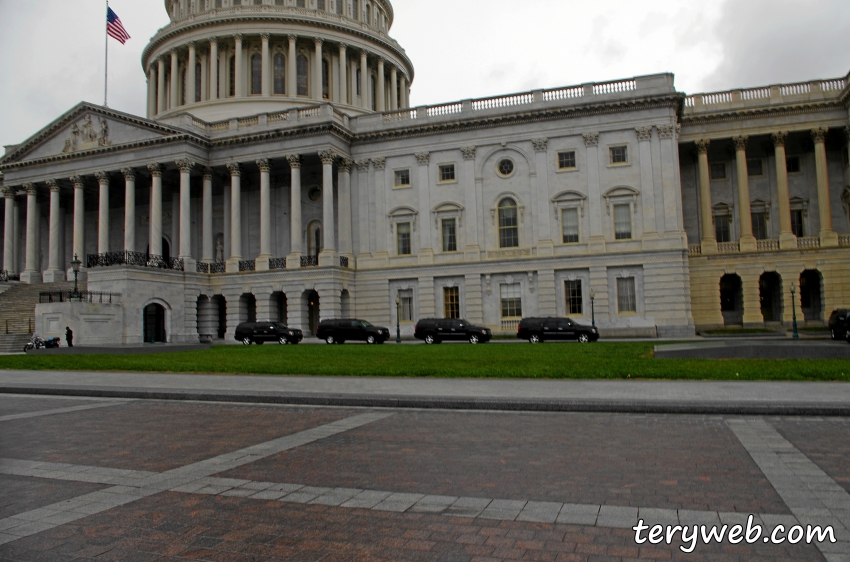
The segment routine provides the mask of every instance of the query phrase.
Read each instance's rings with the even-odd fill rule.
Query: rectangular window
[[[522,314],[521,305],[521,284],[504,284],[500,285],[501,309],[501,318],[521,318]]]
[[[317,0],[317,9],[320,10],[325,10],[325,0]]]
[[[618,147],[610,147],[610,158],[611,164],[618,164],[627,163],[628,161],[627,146],[622,146]]]
[[[398,255],[411,255],[411,224],[407,222],[405,223],[399,223],[396,225],[397,237],[397,251]]]
[[[786,157],[786,168],[788,173],[796,173],[800,172],[801,167],[800,158],[798,157]]]
[[[617,285],[618,311],[620,314],[625,313],[632,313],[636,312],[635,283],[634,277],[629,277],[625,278],[617,278]]]
[[[751,213],[752,227],[754,237],[758,240],[764,240],[768,238],[767,234],[766,213],[762,212],[755,213]]]
[[[408,169],[403,170],[399,170],[395,172],[395,186],[399,187],[402,186],[410,186],[410,174]]]
[[[575,151],[570,151],[566,152],[558,152],[558,168],[562,170],[565,169],[572,169],[576,168],[576,164]]]
[[[793,234],[798,237],[804,237],[804,229],[803,214],[802,210],[791,210],[791,225]]]
[[[444,314],[444,318],[458,319],[460,318],[459,295],[459,288],[455,287],[445,287],[443,290]]]
[[[711,163],[710,166],[710,178],[713,180],[726,179],[726,167],[725,163]]]
[[[582,289],[581,284],[581,280],[566,280],[565,285],[566,309],[568,314],[575,314],[579,315],[583,314]]]
[[[846,167],[850,166],[850,147],[846,147],[842,152],[842,162],[844,167]]]
[[[454,164],[449,164],[445,165],[439,165],[439,181],[442,182],[455,181],[455,168]]]
[[[726,242],[730,242],[730,221],[728,215],[719,215],[714,217],[715,223],[715,238],[718,243]]]
[[[412,322],[414,318],[413,315],[413,289],[408,289],[406,290],[400,290],[398,294],[399,298],[399,318],[401,322]]]
[[[615,237],[616,240],[626,240],[632,238],[631,225],[631,205],[627,204],[614,205]]]
[[[452,218],[450,219],[444,219],[441,221],[442,227],[442,252],[457,252],[456,225],[456,219]]]
[[[763,163],[761,159],[747,159],[747,170],[748,176],[763,176]]]
[[[579,232],[578,209],[572,208],[574,209],[562,209],[562,216],[563,242],[566,244],[579,242]]]

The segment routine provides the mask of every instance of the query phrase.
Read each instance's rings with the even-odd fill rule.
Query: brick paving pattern
[[[7,475],[0,475],[0,519],[8,517],[60,501],[73,498],[83,494],[96,491],[105,487],[104,485],[76,482],[72,482]]]
[[[789,513],[787,508],[720,417],[581,414],[495,414],[444,412],[403,412],[385,420],[227,472],[221,476],[256,480],[443,495],[733,512]]]
[[[99,401],[79,399],[45,398],[37,397],[0,396],[0,417],[16,414],[32,412],[37,412],[55,409],[98,403]]]
[[[822,470],[850,493],[850,421],[840,418],[813,421],[804,419],[800,420],[792,419],[770,420],[772,424],[782,436],[786,438]]]

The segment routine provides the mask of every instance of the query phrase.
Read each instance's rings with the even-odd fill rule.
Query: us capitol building
[[[604,336],[686,336],[710,327],[790,325],[794,313],[801,324],[822,325],[832,308],[850,305],[850,173],[848,149],[850,90],[847,77],[694,95],[679,93],[669,73],[416,107],[408,103],[415,68],[402,47],[388,35],[395,16],[389,0],[165,0],[170,24],[158,31],[142,54],[147,79],[147,116],[141,117],[82,102],[19,145],[9,146],[0,162],[5,208],[3,219],[3,271],[23,283],[68,284],[75,255],[88,291],[112,293],[103,303],[49,298],[36,308],[36,329],[42,336],[61,336],[69,324],[81,343],[197,342],[199,337],[231,341],[238,322],[276,319],[312,332],[320,319],[355,316],[390,327],[399,317],[404,335],[423,317],[460,317],[512,334],[522,316],[567,316],[598,325]]]

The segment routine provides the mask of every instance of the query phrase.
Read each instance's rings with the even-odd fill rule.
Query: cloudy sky
[[[390,34],[407,50],[416,70],[410,103],[418,105],[663,72],[674,72],[678,90],[689,93],[843,76],[850,70],[850,51],[847,40],[850,18],[847,0],[622,0],[592,1],[562,0],[393,0],[395,22]],[[0,0],[0,145],[20,143],[80,101],[103,103],[103,84],[105,9],[103,0]],[[168,21],[162,0],[109,0],[133,39],[124,46],[110,39],[109,107],[144,116],[146,87],[139,55],[150,37]]]

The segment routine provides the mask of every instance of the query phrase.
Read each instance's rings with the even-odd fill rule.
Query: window
[[[726,179],[726,167],[725,163],[712,163],[710,166],[710,178],[713,180]]]
[[[766,213],[762,212],[758,212],[754,213],[751,213],[752,226],[753,236],[758,240],[764,240],[768,238],[767,234]]]
[[[218,8],[222,8],[222,0],[215,0],[215,7]]]
[[[620,314],[627,313],[632,313],[636,312],[635,283],[634,277],[617,278],[618,311]]]
[[[371,107],[372,111],[377,111],[377,107],[376,102],[377,98],[376,93],[376,80],[373,74],[370,78],[371,90],[370,88],[371,100]]]
[[[320,10],[325,10],[325,0],[317,0],[317,9]]]
[[[229,59],[229,83],[230,81],[229,90],[229,96],[235,96],[235,83],[236,79],[235,72],[235,56],[231,56]]]
[[[284,4],[284,0],[275,0],[274,4],[277,6],[283,6]]]
[[[399,300],[399,320],[402,322],[412,322],[414,318],[413,315],[413,289],[408,289],[406,290],[399,290],[398,294]]]
[[[582,291],[581,280],[566,280],[565,284],[566,310],[568,314],[575,314],[579,315],[583,314]]]
[[[618,204],[614,206],[615,240],[626,240],[632,238],[631,215],[631,206],[628,204]]]
[[[441,220],[442,230],[442,246],[443,252],[457,252],[456,223],[456,218],[450,218]]]
[[[285,94],[285,59],[283,53],[276,53],[273,60],[274,70],[274,94]]]
[[[343,1],[345,0],[336,0],[336,13],[340,15],[344,14],[343,13]]]
[[[449,164],[445,165],[439,165],[439,182],[446,182],[455,181],[456,178],[455,173],[455,164]]]
[[[251,66],[252,82],[251,93],[254,95],[258,95],[262,93],[262,57],[258,54],[254,54],[251,58]]]
[[[181,76],[181,105],[185,105],[187,102],[186,95],[187,97],[187,91],[188,69],[184,69]]]
[[[201,102],[201,97],[202,81],[201,83],[202,68],[200,63],[197,63],[195,69],[195,102]]]
[[[796,173],[800,172],[801,168],[800,159],[799,157],[787,157],[786,160],[786,168],[788,173]]]
[[[501,176],[506,177],[511,176],[514,170],[514,166],[513,162],[509,159],[502,159],[498,165],[498,172]]]
[[[399,187],[406,186],[410,186],[410,174],[408,169],[403,170],[399,170],[395,172],[395,186]]]
[[[297,95],[302,96],[308,96],[308,63],[307,58],[303,55],[299,55],[296,60],[297,80]]]
[[[456,319],[460,319],[459,294],[459,289],[456,287],[445,287],[443,290],[444,316],[445,318]]]
[[[296,0],[296,7],[302,8],[306,7],[305,4],[306,0]]]
[[[715,223],[715,238],[718,243],[729,242],[731,237],[730,234],[730,215],[718,215],[714,217]]]
[[[353,19],[358,20],[359,20],[359,15],[358,0],[352,0],[352,15]],[[358,95],[359,93],[359,85],[358,87]]]
[[[569,209],[563,209],[562,214],[563,243],[567,244],[579,242],[579,236],[578,209],[574,208]]]
[[[361,94],[361,69],[358,68],[356,71],[356,93],[359,97]]]
[[[791,210],[791,225],[792,231],[796,237],[804,237],[804,233],[803,210]]]
[[[397,239],[397,255],[411,255],[411,224],[407,222],[405,223],[399,223],[396,225]]]
[[[570,151],[566,152],[558,152],[558,168],[562,170],[567,169],[572,169],[576,168],[576,162],[575,151]]]
[[[521,296],[521,285],[517,283],[515,284],[504,284],[500,285],[501,308],[501,318],[518,318],[522,317]]]
[[[322,62],[322,93],[323,99],[329,99],[329,84],[330,80],[329,75],[329,65],[327,60],[323,59]]]
[[[611,164],[621,164],[628,163],[627,146],[621,146],[619,147],[610,147],[610,158]]]
[[[763,176],[763,163],[761,159],[747,159],[747,170],[748,176]]]
[[[509,197],[501,201],[498,206],[499,224],[499,240],[501,248],[519,247],[518,234],[517,206],[515,201]]]

